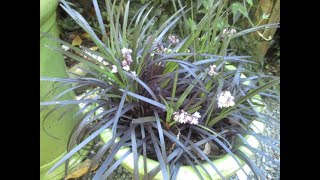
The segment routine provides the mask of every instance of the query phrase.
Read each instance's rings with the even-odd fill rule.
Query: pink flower
[[[210,65],[210,69],[208,73],[209,76],[217,75],[218,73],[214,70],[216,69],[216,65]]]
[[[132,50],[130,49],[124,48],[121,50],[123,57],[122,66],[123,66],[122,68],[127,71],[131,70],[130,69],[130,66],[129,66],[132,62],[132,55],[131,57]]]
[[[112,65],[112,68],[111,72],[113,73],[117,73],[118,71],[117,72],[117,67],[114,65]]]
[[[218,98],[218,106],[219,108],[226,107],[234,106],[235,104],[233,100],[234,100],[234,98],[229,91],[225,91],[221,92]]]
[[[183,110],[179,111],[181,112],[174,112],[173,114],[173,118],[174,120],[184,124],[185,123],[194,124],[198,124],[198,121],[200,117],[201,117],[199,112],[196,111],[193,115],[192,113],[192,115],[188,113]]]
[[[169,41],[173,44],[176,44],[180,42],[180,40],[176,37],[170,34],[168,37]]]

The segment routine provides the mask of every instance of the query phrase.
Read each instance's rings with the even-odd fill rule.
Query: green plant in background
[[[222,32],[223,29],[234,29],[238,31],[252,29],[255,33],[237,35],[235,40],[231,41],[228,45],[235,53],[243,55],[248,55],[252,56],[251,60],[258,62],[260,66],[264,66],[265,59],[264,57],[269,47],[272,38],[280,21],[279,10],[279,1],[274,2],[270,0],[265,1],[253,0],[234,0],[230,1],[225,1],[226,5],[218,11],[216,17],[221,15],[221,19],[216,19],[212,25],[216,28],[209,36],[216,37],[216,32]],[[188,0],[184,1],[154,0],[149,2],[150,6],[157,7],[152,10],[149,15],[153,17],[154,15],[154,24],[152,27],[154,31],[173,14],[180,8],[191,9],[188,11],[183,11],[183,17],[178,21],[179,31],[177,33],[182,35],[189,34],[197,27],[194,26],[201,21],[203,17],[209,10],[209,5],[215,2],[214,0],[196,1]],[[131,2],[131,8],[129,14],[129,21],[143,5],[146,1],[135,0]],[[95,29],[99,29],[96,17],[92,14],[83,13],[87,19],[89,24]],[[123,16],[125,5],[124,1],[118,1],[113,4],[120,12],[120,21]],[[109,21],[106,12],[102,12],[102,19],[106,22],[105,27],[109,29]],[[66,22],[60,24],[64,27],[66,26],[77,27],[70,22],[70,18],[62,19]],[[94,12],[92,5],[86,1],[82,5],[88,9],[93,9],[89,12]],[[79,6],[80,2],[73,2],[77,5],[72,5],[81,13],[84,9]],[[98,1],[99,5],[101,6],[103,1]],[[66,30],[70,30],[68,27]]]
[[[273,1],[269,0],[233,0],[229,2],[230,4],[230,8],[232,12],[232,24],[242,29],[246,29],[249,27],[254,27],[267,24],[276,24],[280,22],[280,0]],[[248,54],[252,56],[252,59],[259,63],[263,68],[265,61],[265,56],[268,50],[274,35],[276,31],[276,27],[271,29],[267,29],[250,34],[242,37],[235,41],[230,44],[231,48],[235,49],[238,54]]]
[[[116,6],[117,1],[105,1],[106,12],[101,12],[97,0],[93,0],[98,23],[99,30],[92,28],[84,18],[64,1],[62,7],[90,36],[99,49],[99,53],[84,47],[80,49],[66,42],[50,37],[74,51],[67,51],[61,48],[50,47],[55,50],[86,65],[85,70],[90,77],[78,76],[74,78],[63,78],[41,77],[41,81],[52,81],[74,86],[65,90],[52,101],[41,102],[41,106],[54,106],[58,109],[69,105],[82,106],[76,115],[83,116],[81,121],[74,130],[69,140],[68,153],[51,168],[50,172],[64,163],[73,155],[92,141],[99,139],[99,135],[109,131],[110,137],[94,157],[90,169],[101,163],[93,179],[104,179],[132,153],[134,166],[133,173],[136,180],[142,176],[146,179],[160,178],[167,179],[178,179],[185,176],[180,170],[186,165],[190,166],[189,170],[201,179],[223,178],[234,173],[237,169],[228,172],[220,168],[213,160],[228,156],[239,169],[245,161],[256,175],[263,179],[259,170],[250,158],[253,153],[259,153],[279,164],[260,150],[247,143],[247,135],[253,136],[262,143],[272,144],[272,148],[279,149],[272,142],[272,138],[263,136],[255,132],[256,121],[267,123],[271,120],[260,111],[264,106],[262,97],[278,97],[278,93],[270,89],[279,82],[279,78],[258,74],[245,69],[245,63],[256,64],[247,60],[248,56],[236,56],[227,48],[232,40],[245,34],[262,29],[269,26],[256,27],[237,32],[234,28],[227,27],[221,23],[228,20],[227,2],[221,1],[205,1],[201,6],[181,7],[181,1],[179,6],[172,1],[175,12],[162,23],[156,24],[156,15],[152,15],[153,7],[148,3],[141,7],[133,17],[129,18],[130,2],[119,1],[125,6]],[[88,91],[77,100],[60,100],[59,96],[82,87],[88,87]],[[147,159],[157,160],[159,164],[152,169],[148,168]],[[117,161],[112,162],[123,147],[130,147]],[[203,14],[196,14],[196,9],[204,5]],[[108,25],[106,30],[103,14],[107,15]],[[141,165],[138,160],[140,155],[143,160]],[[107,158],[100,162],[107,152]],[[240,148],[243,143],[246,148]]]

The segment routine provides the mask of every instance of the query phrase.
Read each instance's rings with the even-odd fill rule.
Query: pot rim
[[[223,176],[228,177],[232,175],[240,169],[238,165],[231,155],[227,154],[222,157],[211,161],[221,173]],[[197,175],[192,166],[181,166],[177,175],[177,179],[200,179]],[[133,173],[134,161],[133,157],[133,153],[131,153],[122,161],[121,165],[132,173]],[[212,179],[220,179],[220,177],[211,166],[208,162],[202,164],[209,173]],[[104,143],[108,142],[111,139],[112,135],[111,129],[106,129],[99,135]],[[249,135],[245,136],[245,137],[249,145],[254,148],[258,148],[259,142],[254,136]],[[262,132],[264,128],[264,124],[258,121],[252,121],[252,127],[255,132]],[[147,171],[148,173],[154,168],[159,165],[159,162],[152,159],[147,158]],[[144,169],[143,156],[139,155],[138,162],[139,170],[139,174],[143,176],[144,174]],[[127,151],[131,149],[130,147],[122,147],[115,156],[116,160],[120,159]],[[238,149],[248,156],[252,158],[253,154],[248,148],[242,145]],[[203,176],[204,179],[211,179],[207,175],[198,164],[196,167]],[[153,178],[156,179],[163,179],[161,171]],[[236,155],[235,155],[242,166],[246,164]],[[116,142],[120,140],[120,138],[116,138]]]

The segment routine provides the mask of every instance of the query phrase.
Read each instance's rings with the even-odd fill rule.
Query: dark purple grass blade
[[[154,112],[156,120],[157,128],[160,141],[160,145],[162,153],[162,155],[165,163],[167,161],[167,157],[166,150],[165,141],[164,139],[162,127],[160,123],[160,119],[157,111],[155,109]]]
[[[172,141],[174,142],[181,147],[184,151],[185,152],[201,167],[207,174],[209,174],[206,169],[205,169],[200,161],[187,149],[187,147],[178,140],[177,141],[176,137],[169,132],[168,132],[165,130],[163,130],[164,134],[165,135]],[[213,169],[216,169],[216,167],[213,167]],[[220,177],[223,178],[223,177],[224,176]]]
[[[144,141],[142,146],[143,156],[144,173],[144,175],[143,179],[146,180],[148,179],[147,176],[148,178],[147,173],[148,175],[147,170],[147,160],[146,145],[146,141]],[[142,139],[145,139],[146,138],[144,126],[143,124],[140,124],[141,130]]]
[[[159,101],[155,94],[154,93],[148,86],[147,84],[146,84],[141,80],[137,77],[130,73],[126,72],[124,73],[129,76],[135,80],[146,89],[155,101]]]
[[[204,180],[203,176],[201,174],[198,169],[197,169],[195,165],[187,155],[183,154],[182,154],[186,159],[188,161],[188,165],[191,165],[192,167],[195,171],[198,176],[201,180]],[[208,177],[211,179],[212,179],[209,175]]]
[[[133,120],[132,123],[135,124],[143,124],[143,123],[156,121],[156,118],[153,116],[149,116],[145,117],[139,118]]]
[[[92,161],[89,167],[89,171],[87,173],[87,177],[91,171],[90,170],[96,165],[98,165],[101,160],[103,155],[108,151],[112,144],[112,141],[109,141],[107,142],[100,148],[96,154],[92,159]],[[122,131],[121,131],[117,133],[117,137],[122,136],[124,132]]]
[[[257,180],[258,179],[265,180],[265,178],[262,174],[259,168],[253,163],[249,157],[248,157],[242,152],[238,150],[236,150],[235,153],[239,157],[244,161],[246,162],[246,163],[250,168],[254,174]]]
[[[84,100],[66,100],[56,101],[40,102],[40,105],[55,105],[60,104],[65,105],[72,104],[87,103],[99,103],[97,104],[105,102],[104,100],[98,100],[86,99]]]
[[[132,149],[134,164],[134,179],[140,179],[139,172],[139,166],[138,162],[139,156],[137,150],[138,150],[137,143],[136,134],[135,129],[137,125],[131,123],[130,125],[131,133],[131,140],[132,146],[131,150]]]
[[[162,155],[162,154],[159,147],[156,139],[157,139],[151,126],[146,127],[148,128],[148,132],[150,133],[152,142],[153,142],[153,144],[156,154],[157,158],[161,168],[161,172],[163,176],[164,180],[169,180],[169,178],[166,165],[164,158]]]
[[[130,87],[130,82],[129,85],[128,84],[122,96],[121,100],[119,104],[118,109],[115,115],[115,123],[113,125],[112,130],[113,138],[112,136],[112,141],[114,141],[115,140],[116,130],[120,116],[121,112],[122,112],[125,101],[129,87]]]
[[[141,100],[148,103],[158,107],[164,110],[166,110],[166,106],[158,102],[153,100],[137,94],[129,91],[126,93],[131,96]],[[124,90],[119,90],[122,91]]]
[[[110,154],[109,154],[107,158],[101,165],[95,174],[95,177],[94,175],[93,180],[107,179],[106,178],[104,172],[106,171],[114,158],[115,154],[117,153],[124,143],[126,141],[129,139],[130,139],[130,130],[127,130],[121,138],[120,141],[115,143],[113,139],[109,140],[111,141],[111,144],[115,145],[115,146],[112,150]]]

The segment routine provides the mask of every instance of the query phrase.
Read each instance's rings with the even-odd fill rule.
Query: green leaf
[[[212,7],[214,1],[212,0],[203,0],[202,3],[205,9],[207,10]]]
[[[239,12],[245,16],[246,17],[248,17],[248,13],[245,8],[241,3],[237,2],[235,3],[233,3],[230,8],[231,8],[231,10],[234,16],[236,16],[237,12]]]
[[[170,106],[164,98],[160,95],[160,97],[164,103],[165,103],[167,112],[166,115],[166,121],[169,122],[171,121],[172,114],[174,113],[174,110],[171,106],[173,105]]]
[[[170,104],[172,108],[173,105],[173,99],[175,98],[177,85],[178,77],[179,74],[177,69],[176,71],[173,84],[172,93],[171,97],[172,97]]]
[[[262,18],[263,19],[268,19],[270,15],[271,14],[267,14],[263,13]]]
[[[203,0],[202,3],[205,9],[207,10],[208,8],[208,2],[205,0]]]
[[[208,10],[208,11],[205,15],[197,25],[197,26],[194,32],[191,34],[187,36],[187,40],[184,43],[179,50],[179,53],[184,52],[185,52],[189,45],[192,44],[202,31],[207,27],[209,20],[210,20],[214,17],[215,19],[220,18],[216,15],[214,15],[215,11],[219,4],[222,6],[224,4],[220,1],[218,1],[213,7]],[[211,27],[215,27],[217,26],[213,26]],[[219,8],[221,8],[220,6]]]
[[[195,31],[197,25],[195,21],[191,18],[189,18],[187,22],[187,24],[192,32]]]
[[[237,13],[233,15],[233,25],[238,21],[241,15],[241,13],[237,11],[235,12]]]
[[[124,16],[123,23],[122,36],[123,40],[122,44],[123,42],[122,46],[124,47],[126,44],[126,40],[127,40],[126,36],[127,32],[127,25],[128,19],[129,9],[130,1],[128,1],[126,5]]]
[[[99,25],[101,32],[103,36],[103,40],[109,39],[107,37],[106,30],[104,24],[102,15],[99,8],[97,0],[93,0],[94,10],[95,8],[96,15]]]
[[[247,3],[250,4],[251,7],[253,4],[252,0],[246,0]]]
[[[222,30],[227,27],[229,27],[229,25],[227,21],[223,19],[219,19],[217,23],[217,29]]]

